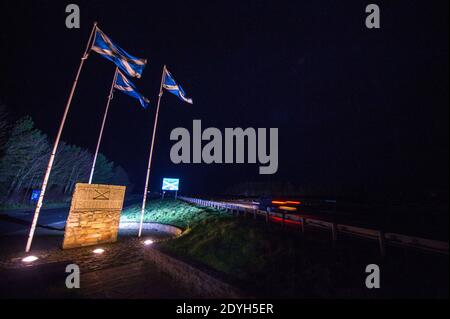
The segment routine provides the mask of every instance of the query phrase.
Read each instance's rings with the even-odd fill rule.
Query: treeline
[[[4,105],[0,105],[0,203],[4,204],[25,203],[29,202],[32,189],[40,189],[53,145],[53,141],[39,129],[35,128],[33,120],[30,116],[25,116],[15,121],[10,120],[7,109]],[[72,193],[77,182],[87,182],[93,159],[93,153],[81,147],[60,142],[47,188],[46,199],[53,201],[66,201]],[[97,158],[96,168],[92,182],[104,184],[126,185],[129,192],[132,186],[127,173],[120,165],[116,165],[100,153]]]

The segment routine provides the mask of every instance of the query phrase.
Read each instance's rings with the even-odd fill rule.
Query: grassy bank
[[[178,239],[165,243],[163,248],[180,255],[204,264],[233,278],[254,295],[262,297],[346,297],[437,296],[448,295],[448,286],[441,289],[443,280],[441,270],[448,266],[448,260],[428,258],[423,259],[423,255],[404,254],[397,258],[384,261],[379,260],[376,245],[364,242],[341,239],[338,244],[332,245],[326,232],[315,233],[311,231],[307,236],[301,236],[298,230],[290,229],[283,230],[279,225],[267,225],[262,221],[256,221],[251,218],[237,218],[214,209],[197,207],[180,201],[163,200],[149,202],[144,221],[167,223],[188,229],[188,234]],[[376,263],[383,267],[383,290],[370,290],[365,287],[365,266],[372,263]],[[122,220],[139,221],[140,209],[135,205],[122,213]],[[431,284],[436,276],[428,274],[424,277],[428,267],[433,267],[438,274],[436,278],[441,284]],[[443,273],[449,278],[446,269]]]

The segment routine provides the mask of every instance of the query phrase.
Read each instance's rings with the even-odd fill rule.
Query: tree
[[[31,117],[27,116],[20,119],[14,123],[9,137],[4,148],[4,154],[0,161],[0,183],[7,185],[7,190],[4,196],[8,197],[11,193],[24,187],[25,183],[37,175],[42,174],[42,169],[49,155],[49,147],[46,136],[39,130],[34,128],[34,123]]]
[[[127,173],[123,168],[122,166],[118,165],[117,165],[114,170],[113,179],[112,177],[111,183],[115,185],[120,185],[128,187],[126,191],[129,193],[132,192],[133,188],[133,184],[131,182]]]
[[[5,106],[0,105],[0,200],[16,202],[27,200],[32,189],[40,188],[44,174],[47,167],[51,149],[47,136],[42,132],[34,127],[34,123],[31,117],[27,116],[21,118],[11,125],[8,118],[8,114]],[[88,181],[90,171],[93,159],[93,155],[89,150],[61,141],[59,145],[47,187],[47,194],[58,200],[73,192],[76,183]],[[126,185],[129,191],[131,184],[127,172],[120,166],[116,166],[102,154],[98,154],[94,179],[94,183]]]
[[[99,153],[97,157],[96,165],[94,174],[93,179],[93,183],[102,184],[107,184],[112,180],[113,174],[113,169],[114,163],[108,160],[103,154]]]
[[[6,105],[0,104],[0,159],[4,154],[4,149],[7,141],[8,135],[9,126],[8,113],[6,109]]]
[[[56,155],[54,164],[49,182],[54,186],[60,188],[63,194],[71,193],[74,187],[77,182],[87,182],[93,158],[92,154],[88,151],[79,147],[73,145],[69,145],[64,142],[62,142],[59,147]]]
[[[66,178],[64,190],[64,194],[72,193],[76,183],[79,182],[87,182],[89,175],[93,159],[93,155],[87,150],[76,146],[70,146],[70,152],[66,155],[72,158],[72,161],[68,161],[66,164],[68,171],[66,175]]]

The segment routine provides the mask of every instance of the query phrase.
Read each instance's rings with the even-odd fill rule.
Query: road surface
[[[15,210],[0,212],[0,236],[16,234],[29,230],[34,214],[34,208],[29,210]],[[68,206],[61,208],[54,208],[42,209],[39,216],[38,223],[39,226],[49,229],[56,229],[63,230],[68,216],[70,207]],[[134,199],[125,201],[124,208],[138,203],[141,200]]]

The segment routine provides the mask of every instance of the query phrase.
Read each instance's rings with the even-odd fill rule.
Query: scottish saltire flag
[[[135,57],[131,55],[126,52],[121,48],[113,43],[97,26],[94,40],[91,49],[96,52],[113,62],[122,70],[132,77],[140,78],[147,61],[144,59]]]
[[[139,100],[141,105],[146,109],[148,107],[149,101],[149,100],[142,95],[138,92],[137,92],[134,84],[128,80],[124,74],[120,71],[118,71],[117,77],[114,86],[114,88],[125,93],[126,94],[135,98]]]
[[[191,98],[187,98],[185,93],[183,89],[176,83],[173,77],[167,69],[165,67],[165,73],[163,85],[164,88],[173,94],[177,96],[182,100],[188,103],[193,104],[193,102]]]

